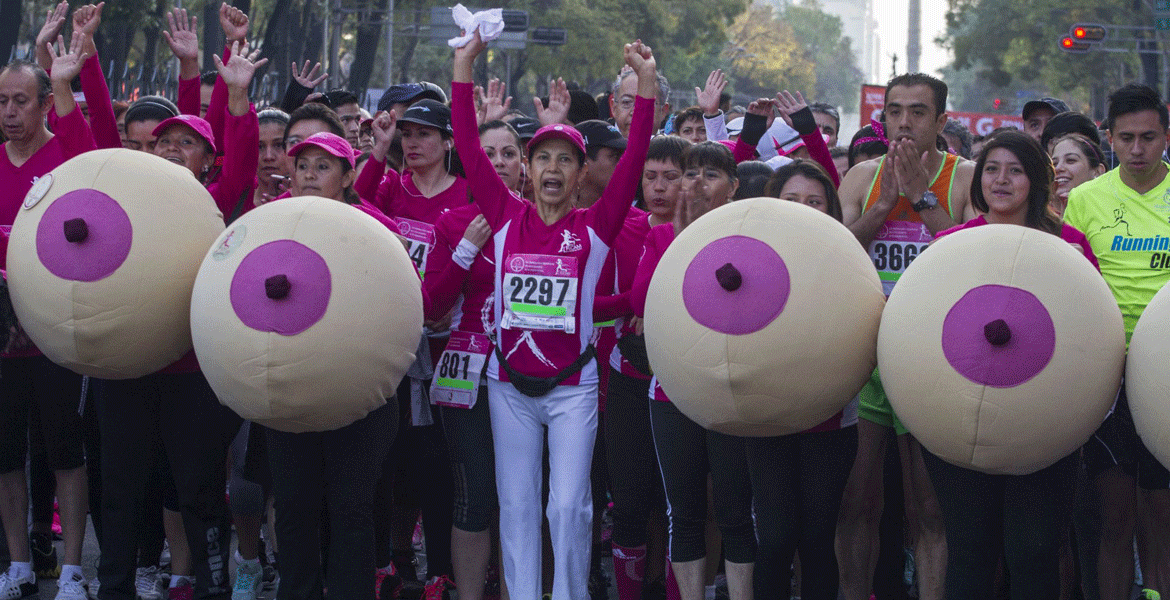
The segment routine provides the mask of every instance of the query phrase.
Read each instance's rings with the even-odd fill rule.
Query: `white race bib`
[[[397,218],[399,233],[406,240],[408,254],[419,273],[420,277],[425,277],[427,258],[434,244],[435,239],[434,228],[431,224],[404,218]]]
[[[927,248],[933,237],[924,224],[904,221],[887,221],[882,226],[868,248],[869,254],[882,282],[884,294],[888,297],[901,275],[919,254]]]
[[[432,404],[460,408],[472,408],[476,403],[482,373],[492,347],[491,343],[486,335],[455,330],[451,332],[450,338],[435,370],[430,396]]]
[[[502,327],[506,329],[521,329],[563,331],[570,334],[575,333],[576,323],[576,305],[578,289],[577,262],[576,257],[530,254],[512,254],[504,266]]]

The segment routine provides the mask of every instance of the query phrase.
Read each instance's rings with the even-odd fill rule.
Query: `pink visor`
[[[199,117],[191,115],[183,114],[163,120],[153,131],[151,135],[158,136],[172,125],[177,124],[185,125],[191,128],[209,144],[213,152],[217,151],[214,135],[210,124],[205,120]]]
[[[354,150],[346,140],[332,133],[322,132],[310,136],[288,150],[288,156],[295,157],[306,148],[310,146],[321,148],[331,155],[347,161],[351,168],[355,168]]]
[[[527,146],[528,152],[530,156],[536,147],[545,140],[554,139],[562,139],[571,143],[575,148],[579,150],[583,157],[586,153],[584,139],[581,133],[573,126],[560,124],[552,124],[540,128],[529,142]]]

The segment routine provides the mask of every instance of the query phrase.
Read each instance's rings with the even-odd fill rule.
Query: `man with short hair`
[[[826,140],[827,147],[831,148],[837,145],[840,128],[840,119],[838,110],[834,107],[826,103],[818,102],[808,105],[811,111],[819,129]]]
[[[612,94],[609,100],[611,113],[614,122],[623,137],[628,137],[637,88],[637,79],[631,69],[624,68],[615,81]],[[656,129],[660,128],[671,111],[671,106],[669,102],[670,88],[668,80],[659,72],[657,78],[657,92],[654,121]]]
[[[355,150],[360,146],[360,136],[362,116],[359,100],[356,94],[344,89],[329,90],[325,95],[341,121],[345,130],[345,138]]]
[[[839,186],[844,221],[870,255],[888,296],[909,264],[927,247],[936,233],[975,216],[968,200],[975,164],[937,149],[937,140],[947,121],[946,107],[947,87],[941,80],[917,72],[894,77],[887,86],[883,111],[890,150],[886,155],[853,166]],[[924,463],[922,446],[907,433],[890,406],[876,370],[860,395],[857,456],[841,504],[837,543],[842,599],[863,600],[869,598],[877,558],[878,526],[882,516],[883,468],[890,427],[896,431],[907,468],[903,471],[914,548],[920,599],[939,600],[943,596],[947,553],[943,517]]]
[[[1069,111],[1068,105],[1064,101],[1048,96],[1025,103],[1022,112],[1022,118],[1024,122],[1024,132],[1028,135],[1039,141],[1048,121],[1057,114]]]
[[[16,326],[0,357],[0,416],[0,516],[12,562],[7,571],[0,573],[0,598],[15,599],[37,596],[37,583],[32,568],[27,526],[29,505],[25,472],[30,408],[36,402],[49,467],[54,471],[65,546],[57,600],[85,600],[86,594],[80,564],[88,503],[88,488],[82,444],[84,426],[77,409],[81,396],[81,377],[48,361]],[[36,64],[16,60],[0,70],[0,120],[6,140],[0,157],[0,265],[6,262],[8,235],[23,200],[36,181],[69,159],[95,147],[91,135],[70,90],[70,81],[78,75],[85,56],[64,52],[52,62],[52,78]],[[58,113],[54,135],[46,127],[47,115],[54,109]]]
[[[1139,318],[1154,295],[1170,280],[1169,253],[1140,241],[1170,236],[1170,172],[1163,160],[1170,128],[1170,116],[1158,92],[1147,86],[1131,83],[1114,92],[1108,100],[1109,139],[1120,166],[1072,190],[1064,216],[1066,222],[1085,234],[1100,265],[1101,274],[1112,290],[1123,315],[1128,341]],[[1132,543],[1136,521],[1139,528],[1138,547],[1145,587],[1161,594],[1170,594],[1170,472],[1148,450],[1137,435],[1123,384],[1112,412],[1084,448],[1085,468],[1101,495],[1102,525],[1097,567],[1101,598],[1128,598],[1134,578]],[[1157,598],[1157,593],[1141,597]]]
[[[587,120],[576,125],[577,130],[582,134],[586,148],[586,162],[588,169],[585,179],[581,184],[575,206],[579,208],[587,208],[596,202],[608,184],[616,166],[627,145],[627,141],[615,126],[599,120]]]

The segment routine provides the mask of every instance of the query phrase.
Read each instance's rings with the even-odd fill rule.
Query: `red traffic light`
[[[1089,51],[1092,46],[1090,43],[1082,42],[1075,40],[1071,37],[1065,37],[1060,40],[1061,49],[1066,52],[1075,53],[1085,53]]]
[[[1070,30],[1071,37],[1078,41],[1087,42],[1096,42],[1105,39],[1107,31],[1104,26],[1096,24],[1075,24]]]

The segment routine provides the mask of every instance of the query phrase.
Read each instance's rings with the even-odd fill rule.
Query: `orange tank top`
[[[923,223],[919,214],[904,195],[900,195],[895,206],[867,249],[883,284],[884,293],[888,296],[903,272],[933,239],[933,235]],[[956,167],[960,157],[947,153],[944,158],[928,189],[937,196],[940,208],[957,221],[951,209],[950,200]],[[870,209],[880,196],[882,173],[886,165],[884,155],[880,160],[879,169],[872,182],[862,213]]]

